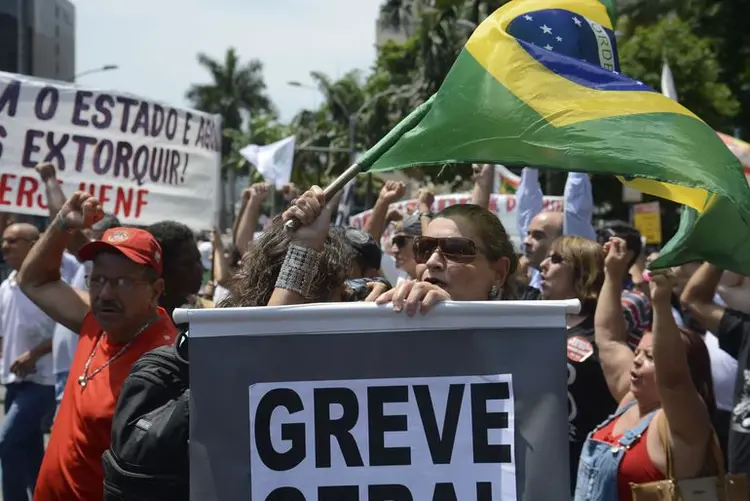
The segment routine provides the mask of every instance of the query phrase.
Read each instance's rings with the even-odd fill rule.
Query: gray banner
[[[192,402],[191,415],[191,499],[203,501],[243,501],[251,499],[249,462],[250,450],[248,387],[253,383],[264,382],[410,377],[455,376],[512,373],[515,398],[515,455],[518,499],[526,501],[569,501],[568,434],[566,384],[565,339],[564,327],[536,329],[513,327],[485,329],[414,331],[396,330],[360,333],[257,335],[230,335],[225,324],[217,327],[223,334],[202,334],[190,340]],[[250,321],[245,328],[252,333],[254,325]],[[341,320],[357,324],[356,320]],[[202,330],[211,329],[204,324]]]

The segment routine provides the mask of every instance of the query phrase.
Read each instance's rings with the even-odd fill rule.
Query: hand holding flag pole
[[[413,111],[376,144],[363,155],[358,163],[353,164],[329,185],[325,188],[326,204],[330,202],[346,185],[350,181],[360,173],[365,172],[387,151],[403,136],[416,127],[431,108],[436,97],[433,96]],[[289,232],[293,232],[300,228],[301,224],[295,217],[285,222],[285,229]]]

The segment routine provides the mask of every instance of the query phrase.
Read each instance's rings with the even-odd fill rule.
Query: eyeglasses
[[[414,238],[406,235],[398,235],[394,237],[393,237],[391,242],[393,246],[395,246],[399,248],[403,248],[407,246],[408,241]]]
[[[90,291],[91,290],[102,290],[107,283],[117,292],[129,292],[134,289],[136,285],[143,284],[148,284],[153,282],[152,280],[132,278],[133,277],[117,277],[111,278],[99,275],[86,276],[86,283]]]
[[[459,263],[467,264],[475,260],[478,254],[478,249],[475,243],[471,239],[460,237],[435,238],[431,237],[417,237],[414,243],[414,253],[415,259],[418,264],[425,264],[437,250],[447,259]]]

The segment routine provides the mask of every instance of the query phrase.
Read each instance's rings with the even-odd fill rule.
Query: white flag
[[[266,181],[274,184],[277,189],[281,189],[282,187],[290,182],[293,164],[295,148],[295,136],[291,136],[267,145],[261,146],[252,144],[245,147],[239,152],[247,161],[254,165],[258,172],[263,176]]]
[[[663,64],[661,79],[661,86],[662,94],[671,99],[678,102],[678,98],[673,76],[670,68],[666,60]]]

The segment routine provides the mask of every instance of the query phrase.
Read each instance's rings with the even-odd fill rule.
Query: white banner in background
[[[172,107],[126,93],[97,90],[63,83],[0,72],[0,204],[4,211],[35,215],[48,215],[45,189],[33,168],[37,163],[48,161],[54,164],[64,193],[69,195],[78,190],[89,192],[100,200],[106,212],[114,214],[125,224],[146,225],[165,219],[177,219],[195,230],[212,228],[218,208],[221,147],[221,118],[197,111]]]
[[[517,227],[517,203],[515,195],[504,195],[492,194],[490,201],[490,211],[494,212],[503,224],[509,236],[518,249],[522,240]],[[451,205],[471,203],[472,194],[450,194],[436,196],[432,209],[436,213]],[[416,210],[418,203],[417,198],[392,204],[388,210],[397,210],[403,214],[408,214]],[[563,197],[544,196],[543,211],[563,211]],[[349,217],[349,225],[358,228],[364,228],[372,213],[372,209]],[[386,249],[390,247],[389,242],[392,231],[392,225],[385,230],[380,244],[386,245]]]

